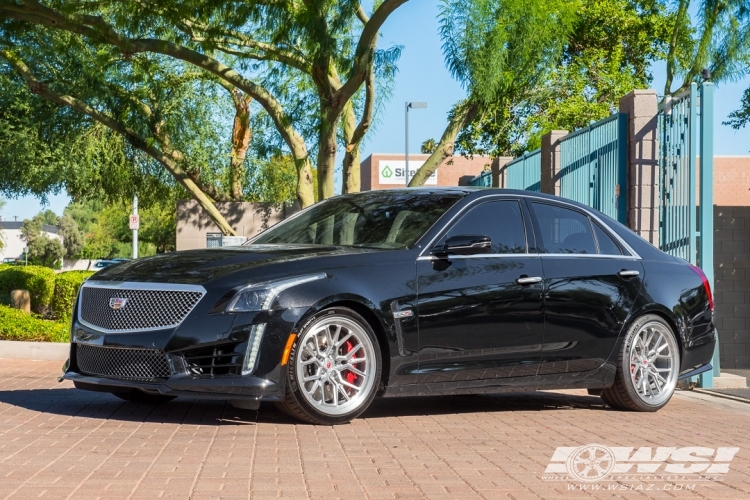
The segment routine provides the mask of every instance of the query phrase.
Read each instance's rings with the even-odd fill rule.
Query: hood
[[[277,264],[323,257],[369,253],[377,250],[360,248],[312,245],[260,245],[254,245],[195,250],[176,252],[127,261],[105,268],[90,278],[96,280],[126,281],[195,284],[204,284],[236,272]]]

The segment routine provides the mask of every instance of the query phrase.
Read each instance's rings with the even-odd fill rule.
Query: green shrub
[[[43,319],[36,315],[29,315],[19,310],[6,306],[0,305],[0,340],[33,341],[64,342],[68,342],[70,325],[67,321],[53,321]]]
[[[51,304],[55,316],[59,318],[69,318],[71,314],[78,292],[83,282],[94,273],[89,271],[68,271],[56,275],[55,280],[54,292]]]
[[[0,269],[0,302],[8,304],[10,300],[9,296],[12,290],[21,289],[29,290],[31,298],[31,307],[33,311],[42,314],[46,314],[50,307],[55,285],[55,274],[53,270],[49,268],[40,266],[25,266],[21,267],[9,266],[10,267]]]

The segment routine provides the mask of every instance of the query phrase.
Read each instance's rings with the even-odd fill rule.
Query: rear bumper
[[[183,396],[210,399],[228,399],[277,400],[283,398],[283,385],[267,379],[251,376],[239,376],[206,378],[193,376],[188,374],[173,375],[163,381],[149,381],[127,380],[113,378],[92,376],[70,370],[64,374],[63,379],[73,381],[76,387],[80,389],[102,392],[112,392],[136,390],[141,390],[149,393],[173,396]]]

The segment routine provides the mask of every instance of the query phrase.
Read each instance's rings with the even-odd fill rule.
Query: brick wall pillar
[[[559,196],[560,192],[559,173],[561,162],[560,153],[559,140],[567,135],[569,131],[563,130],[554,130],[549,132],[542,137],[541,154],[541,191],[544,193]]]
[[[507,163],[511,162],[515,158],[511,157],[499,157],[494,159],[491,165],[492,177],[492,187],[499,188],[505,188],[506,186],[505,170],[504,168]]]
[[[656,91],[650,90],[635,90],[620,99],[620,112],[628,113],[628,169],[627,174],[628,218],[628,226],[642,237],[656,246],[659,244],[659,186],[658,163],[657,120],[658,105]]]

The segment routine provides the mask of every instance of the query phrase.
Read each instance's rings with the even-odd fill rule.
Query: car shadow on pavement
[[[24,389],[0,391],[0,403],[42,413],[81,418],[197,425],[251,425],[257,423],[293,424],[297,422],[279,410],[271,403],[263,403],[259,411],[238,409],[223,400],[197,400],[193,398],[180,398],[161,405],[128,403],[110,394],[85,391],[72,388],[56,388],[52,389]],[[598,396],[577,395],[546,392],[530,392],[493,395],[461,395],[379,398],[375,400],[361,418],[377,418],[524,411],[569,410],[610,410]]]

